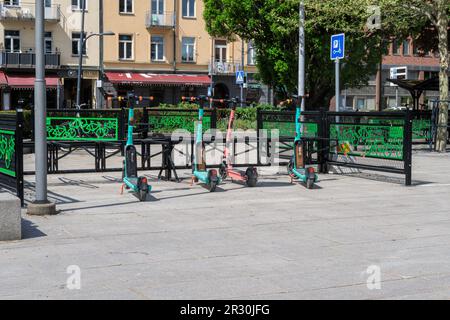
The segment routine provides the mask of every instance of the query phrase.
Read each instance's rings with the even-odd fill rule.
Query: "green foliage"
[[[375,74],[382,55],[386,51],[392,34],[401,38],[424,28],[424,20],[406,9],[406,2],[398,0],[305,0],[306,21],[305,25],[306,41],[306,87],[309,97],[306,102],[309,108],[327,107],[334,93],[334,66],[329,57],[331,34],[346,32],[346,57],[342,64],[341,79],[342,87],[355,87],[366,85],[371,75]],[[234,34],[246,40],[252,40],[257,51],[257,63],[261,79],[266,83],[274,86],[281,98],[285,98],[288,93],[296,91],[298,79],[298,56],[299,0],[205,0],[204,16],[208,32],[213,36],[223,36],[231,38]],[[382,18],[382,29],[368,30],[367,23],[372,13],[368,9],[371,4],[381,6]]]

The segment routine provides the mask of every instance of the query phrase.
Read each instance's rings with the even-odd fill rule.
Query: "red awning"
[[[147,85],[170,85],[175,86],[179,85],[190,86],[209,86],[211,82],[211,78],[207,75],[199,75],[177,74],[161,74],[139,73],[127,73],[111,72],[107,72],[106,75],[110,82],[116,84],[124,84]]]
[[[6,86],[7,86],[7,81],[6,76],[4,72],[0,71],[0,85],[1,87]]]
[[[6,75],[7,82],[9,87],[16,88],[25,88],[30,89],[34,88],[35,77],[34,76],[26,75]],[[58,76],[51,75],[46,77],[46,86],[49,88],[56,88],[58,83]]]

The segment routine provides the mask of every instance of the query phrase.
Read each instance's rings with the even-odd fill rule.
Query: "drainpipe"
[[[104,40],[103,36],[99,36],[99,78],[102,82],[102,87],[103,85],[104,63]],[[103,0],[99,0],[99,32],[101,35],[104,31],[103,8],[104,2]],[[97,108],[103,109],[104,102],[103,95],[101,88],[96,88],[97,92]]]
[[[176,68],[177,62],[177,53],[176,38],[176,34],[177,16],[177,0],[174,0],[173,2],[174,6],[173,21],[173,56],[174,54],[173,63],[173,72],[176,73],[177,71],[177,66]]]

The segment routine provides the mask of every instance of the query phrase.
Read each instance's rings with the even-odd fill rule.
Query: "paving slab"
[[[140,203],[131,193],[120,194],[120,173],[105,173],[48,175],[49,198],[57,202],[58,216],[28,216],[22,211],[22,241],[0,242],[0,299],[417,299],[450,299],[450,175],[447,171],[450,164],[450,155],[424,152],[413,153],[413,187],[403,187],[401,178],[385,177],[375,173],[321,175],[318,189],[308,190],[297,184],[291,184],[282,168],[279,175],[267,168],[260,168],[260,185],[256,189],[226,182],[213,194],[200,185],[190,186],[189,171],[180,171],[181,183],[156,181],[156,172],[143,172],[151,180],[154,191],[146,202]],[[381,290],[369,290],[367,286],[368,270],[372,266],[379,267],[381,278]],[[81,272],[81,288],[70,290],[67,285],[69,266],[78,266]],[[26,200],[31,201],[34,190],[34,176],[26,176]],[[93,159],[78,152],[74,167],[81,167]],[[27,160],[27,168],[32,168],[32,158]],[[63,163],[68,169],[71,163]]]

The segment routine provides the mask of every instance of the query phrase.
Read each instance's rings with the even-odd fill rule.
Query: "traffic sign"
[[[243,71],[237,71],[236,74],[236,84],[241,85],[243,85],[245,81],[244,79],[245,77],[245,72]]]
[[[331,47],[330,54],[331,60],[335,60],[344,59],[345,53],[345,34],[336,34],[338,35],[333,35],[331,38]]]
[[[390,68],[390,79],[394,79],[401,80],[408,79],[408,67],[404,66],[405,67],[396,67]],[[397,86],[396,84],[392,83],[390,83],[390,86]]]

